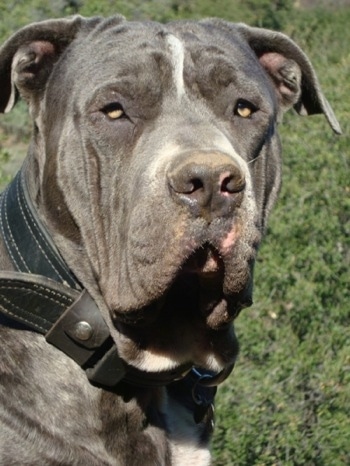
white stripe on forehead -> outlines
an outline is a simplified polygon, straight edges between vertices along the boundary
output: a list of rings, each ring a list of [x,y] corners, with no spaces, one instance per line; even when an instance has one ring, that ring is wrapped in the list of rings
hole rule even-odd
[[[184,47],[182,42],[177,38],[173,35],[170,34],[165,37],[172,55],[172,59],[171,61],[173,69],[175,86],[179,97],[184,94],[185,89],[183,76],[184,64]]]

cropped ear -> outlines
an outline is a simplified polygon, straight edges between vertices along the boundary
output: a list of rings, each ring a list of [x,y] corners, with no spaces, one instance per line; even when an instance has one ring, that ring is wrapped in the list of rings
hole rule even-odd
[[[243,24],[239,24],[238,29],[240,33],[246,40],[257,56],[261,64],[265,69],[271,78],[276,88],[282,109],[287,109],[292,105],[300,115],[309,115],[323,113],[326,117],[330,125],[335,133],[341,134],[341,129],[332,109],[323,94],[317,77],[313,67],[305,53],[301,50],[297,44],[284,34],[260,28],[255,28],[247,26]]]
[[[101,18],[93,18],[88,20],[80,16],[70,18],[45,21],[31,24],[21,29],[6,41],[0,49],[0,112],[9,112],[20,94],[24,99],[33,104],[42,93],[54,65],[66,48],[83,29],[88,30],[100,22]]]

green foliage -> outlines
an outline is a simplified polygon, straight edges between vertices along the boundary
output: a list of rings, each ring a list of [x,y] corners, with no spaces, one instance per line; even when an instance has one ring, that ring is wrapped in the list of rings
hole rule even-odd
[[[256,271],[256,305],[242,314],[236,323],[241,345],[241,355],[236,371],[219,397],[217,437],[214,442],[218,465],[348,465],[350,433],[347,424],[350,413],[349,366],[349,269],[350,254],[349,245],[350,214],[348,163],[346,156],[349,137],[335,138],[321,120],[293,120],[289,115],[282,130],[285,148],[284,183],[279,202],[271,218],[269,232],[260,253]],[[344,122],[344,129],[348,135],[349,124]]]
[[[0,22],[0,39],[2,43],[8,36],[12,32],[13,32],[19,28],[31,22],[41,20],[50,17],[57,17],[64,13],[63,1],[43,0],[0,0],[0,17],[3,19]]]
[[[281,132],[284,149],[284,171],[283,186],[280,198],[270,220],[268,233],[259,255],[255,280],[255,305],[241,314],[236,325],[241,345],[241,354],[236,370],[219,395],[217,410],[217,431],[213,441],[217,466],[290,465],[340,466],[350,464],[350,431],[348,424],[350,409],[349,304],[350,300],[349,273],[350,258],[349,109],[348,105],[350,60],[348,52],[350,9],[337,12],[314,11],[301,14],[294,12],[295,22],[288,27],[289,31],[305,48],[315,65],[323,87],[341,122],[344,135],[339,137],[333,135],[322,117],[297,118],[291,113],[286,116]]]
[[[234,373],[219,390],[217,406],[217,426],[213,442],[215,465],[220,466],[338,466],[350,464],[350,435],[349,422],[350,408],[349,303],[350,227],[349,136],[350,54],[350,9],[345,7],[339,10],[303,10],[294,7],[294,1],[242,0],[149,0],[83,0],[73,1],[18,0],[9,3],[0,0],[0,15],[7,20],[0,23],[0,39],[20,26],[34,20],[80,12],[85,15],[122,13],[129,18],[165,20],[186,17],[218,16],[233,21],[243,21],[250,24],[281,29],[294,38],[310,56],[320,78],[321,84],[341,123],[344,134],[341,138],[333,135],[323,117],[301,118],[289,113],[280,129],[284,148],[284,182],[280,198],[270,220],[268,233],[260,252],[256,268],[255,289],[255,305],[237,319],[236,328],[241,344],[241,354]],[[27,126],[20,115],[24,115],[23,109],[18,115],[6,117],[6,131],[16,132]],[[0,139],[0,168],[8,161],[8,145]]]
[[[9,161],[10,155],[8,151],[3,147],[2,142],[3,136],[2,138],[0,133],[0,185],[2,186],[10,180],[9,176],[5,174],[3,169],[4,165]]]

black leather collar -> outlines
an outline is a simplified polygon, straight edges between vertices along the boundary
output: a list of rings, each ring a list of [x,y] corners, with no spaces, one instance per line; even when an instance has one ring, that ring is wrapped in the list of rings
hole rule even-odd
[[[64,262],[50,236],[38,217],[27,190],[23,172],[19,173],[0,198],[0,222],[1,234],[16,271],[0,271],[0,311],[7,320],[19,323],[25,327],[45,335],[46,340],[75,360],[86,372],[88,378],[92,383],[109,388],[115,387],[121,380],[141,386],[162,386],[184,378],[192,366],[188,364],[173,370],[156,373],[140,371],[126,364],[118,354],[117,348],[110,335],[108,327],[95,303],[89,294],[82,286]]]

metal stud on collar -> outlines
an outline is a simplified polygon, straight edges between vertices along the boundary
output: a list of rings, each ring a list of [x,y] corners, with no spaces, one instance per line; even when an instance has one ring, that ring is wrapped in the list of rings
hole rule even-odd
[[[86,341],[90,339],[93,333],[93,329],[89,323],[85,321],[81,321],[76,323],[73,330],[74,336],[78,339],[82,341]]]

